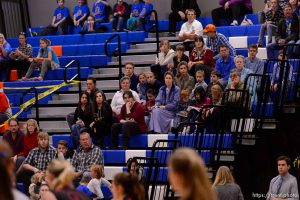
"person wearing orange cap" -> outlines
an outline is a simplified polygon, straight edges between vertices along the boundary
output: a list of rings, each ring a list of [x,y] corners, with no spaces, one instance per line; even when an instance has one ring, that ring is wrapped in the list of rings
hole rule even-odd
[[[208,24],[203,31],[203,32],[207,34],[207,37],[206,46],[212,50],[214,54],[214,59],[216,60],[220,57],[219,52],[219,47],[222,45],[224,45],[228,47],[229,51],[229,55],[234,56],[236,55],[236,52],[234,48],[229,42],[227,38],[222,34],[217,32],[216,30],[216,26],[212,24]]]
[[[239,24],[239,20],[245,16],[243,15],[250,14],[253,12],[251,0],[219,0],[219,5],[223,6],[212,10],[212,12],[211,13],[214,25],[219,26],[221,26],[221,20],[225,20],[232,23],[229,25],[235,26]]]

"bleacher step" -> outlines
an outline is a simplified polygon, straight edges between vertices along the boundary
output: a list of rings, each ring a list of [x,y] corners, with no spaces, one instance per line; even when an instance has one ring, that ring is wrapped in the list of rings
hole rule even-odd
[[[148,55],[138,55],[126,56],[122,56],[122,62],[129,62],[140,61],[149,60],[153,62],[155,62],[156,56],[156,54],[152,54]],[[113,57],[112,60],[112,62],[114,62],[118,61],[118,57]]]
[[[153,61],[153,59],[149,60],[145,60],[133,61],[131,62],[134,63],[136,65],[146,65],[150,66],[150,65],[155,63],[155,57]],[[114,66],[119,65],[119,62],[110,62],[109,61],[108,66]],[[127,61],[122,60],[122,65],[125,65]]]
[[[160,41],[166,39],[170,41],[178,41],[178,37],[160,37],[160,39],[159,37]],[[149,42],[155,42],[156,40],[156,38],[155,37],[151,38],[152,37],[148,38],[150,37],[144,39],[146,40],[144,41]]]
[[[66,114],[70,113],[75,111],[76,107],[40,107],[39,110],[39,114],[40,116],[51,115],[55,116],[56,115],[61,115],[66,116]],[[35,114],[35,108],[32,109],[32,114],[36,115]]]

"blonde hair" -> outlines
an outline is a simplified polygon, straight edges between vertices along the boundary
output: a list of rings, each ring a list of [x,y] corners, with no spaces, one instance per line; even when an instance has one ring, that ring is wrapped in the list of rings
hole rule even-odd
[[[75,173],[73,168],[69,161],[65,160],[61,161],[56,159],[53,159],[49,164],[47,168],[47,173],[53,174],[52,175],[56,178],[52,181],[51,185],[53,186],[53,190],[54,189],[59,186],[66,187],[68,186],[72,186],[72,182],[75,177]]]
[[[226,166],[222,166],[218,169],[215,180],[213,184],[214,187],[218,185],[223,185],[230,182],[235,182],[231,172],[229,168]]]
[[[40,139],[45,139],[49,140],[49,136],[47,132],[39,132],[37,138]]]
[[[209,179],[207,174],[206,167],[202,159],[193,149],[187,148],[179,148],[169,157],[168,165],[171,166],[174,173],[179,175],[183,180],[183,184],[185,187],[186,195],[181,197],[181,200],[215,200],[216,198],[211,186],[211,183]]]
[[[96,174],[96,178],[99,179],[103,177],[104,177],[103,167],[101,165],[97,165],[95,164],[91,166],[91,171],[94,171]]]
[[[0,33],[0,37],[3,37],[3,44],[7,43],[7,42],[5,38],[4,34]]]
[[[42,174],[41,173],[38,173],[34,174],[31,178],[31,183],[37,184],[38,183],[40,179]]]
[[[26,122],[25,127],[26,125],[26,132],[29,133],[28,129],[28,125],[29,123],[33,123],[33,124],[35,128],[35,132],[39,132],[40,130],[40,129],[36,120],[32,119],[30,119]]]
[[[138,77],[143,76],[146,78],[146,73],[142,72],[143,73],[140,73]]]
[[[211,87],[211,91],[214,90],[218,91],[220,95],[220,99],[223,95],[223,91],[220,85],[216,84]]]

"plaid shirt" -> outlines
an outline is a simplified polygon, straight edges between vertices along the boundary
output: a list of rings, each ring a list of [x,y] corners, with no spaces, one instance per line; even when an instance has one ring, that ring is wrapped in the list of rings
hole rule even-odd
[[[33,50],[31,45],[27,43],[26,43],[25,47],[22,47],[21,44],[18,48],[18,50],[22,52],[24,54],[30,57],[31,59],[33,56]],[[20,56],[20,57],[17,58],[19,59],[24,59],[24,58]]]
[[[229,49],[229,54],[232,56],[236,56],[236,52],[234,48],[229,42],[229,41],[224,35],[220,33],[216,33],[216,34],[215,38],[212,38],[208,37],[207,40],[207,47],[209,47],[214,53],[214,55],[217,55],[219,52],[219,46],[223,44],[224,45],[226,45]]]
[[[96,146],[92,144],[91,148],[90,148],[86,151],[80,146],[76,151],[73,156],[72,160],[72,164],[76,172],[81,172],[90,171],[90,168],[93,164],[104,165],[103,155],[101,149]]]
[[[30,151],[24,163],[25,164],[29,164],[34,167],[35,167],[40,170],[46,170],[47,167],[51,160],[57,157],[57,153],[55,148],[51,146],[50,146],[44,151],[40,151],[42,150],[38,147],[35,148]]]

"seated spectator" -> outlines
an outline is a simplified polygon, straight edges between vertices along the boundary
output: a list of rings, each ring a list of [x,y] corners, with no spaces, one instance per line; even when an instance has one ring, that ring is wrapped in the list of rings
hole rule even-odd
[[[45,171],[49,163],[53,159],[57,157],[57,153],[55,148],[49,145],[49,136],[48,134],[44,132],[40,132],[37,137],[38,139],[38,147],[35,148],[30,151],[27,157],[24,162],[23,166],[23,170],[21,171],[20,176],[22,178],[25,188],[27,192],[30,184],[30,177],[34,174],[36,173]]]
[[[87,20],[83,26],[79,33],[82,34],[96,33],[105,32],[107,31],[107,28],[104,26],[102,26],[101,27],[100,22],[98,26],[95,21],[95,17],[91,15],[87,18]]]
[[[128,172],[122,172],[124,173],[119,173],[114,176],[112,184],[112,189],[113,199],[125,199],[123,198],[128,199],[145,200],[145,191],[143,187],[140,183],[138,179],[138,177],[130,175]]]
[[[36,173],[32,176],[30,180],[31,180],[31,183],[29,187],[29,191],[30,199],[33,200],[40,200],[41,198],[40,193],[39,195],[39,190],[41,186],[42,182],[44,179],[44,175],[41,171],[40,173]]]
[[[45,182],[44,184],[43,182],[39,189],[39,195],[41,196],[41,200],[44,200],[46,198],[44,196],[46,192],[50,191],[49,185]]]
[[[109,7],[109,2],[108,4],[107,0],[96,0],[96,1],[93,5],[92,11],[92,15],[93,15],[95,19],[96,27],[98,27],[101,23],[106,22],[107,22],[107,18],[108,14],[107,11],[107,7]]]
[[[146,99],[146,87],[147,83],[146,74],[144,73],[140,73],[138,77],[139,77],[139,82],[137,86],[137,91],[139,95],[141,101],[146,101],[147,97]]]
[[[225,199],[238,199],[240,200],[244,199],[241,189],[235,182],[235,181],[230,170],[227,166],[222,166],[218,169],[215,180],[213,184],[213,188],[216,192],[218,197],[218,199],[222,200]]]
[[[133,134],[143,133],[147,131],[147,128],[144,117],[144,112],[145,112],[144,108],[140,103],[135,100],[133,95],[131,91],[126,91],[123,94],[123,98],[125,103],[122,107],[121,110],[119,117],[119,123],[117,123],[113,124],[111,129],[112,139],[112,146],[115,150],[118,146],[118,134],[121,133],[123,134],[123,143],[121,147],[120,145],[120,148],[125,149],[127,149],[129,144],[129,136]]]
[[[189,58],[188,56],[184,54],[185,50],[184,46],[181,44],[180,44],[176,46],[176,50],[175,55],[173,58],[173,67],[171,71],[172,71],[175,76],[177,72],[177,70],[178,64],[182,61],[184,61],[188,63],[189,62]]]
[[[194,93],[194,92],[196,88],[201,86],[204,90],[205,91],[207,90],[207,86],[208,86],[206,82],[205,83],[204,78],[205,74],[204,71],[200,70],[196,72],[196,81],[197,81],[190,95],[190,99],[193,99]]]
[[[12,115],[12,111],[10,105],[9,100],[5,93],[4,94],[3,88],[0,87],[0,125],[2,124],[9,119]]]
[[[174,75],[170,72],[166,72],[165,75],[165,85],[160,88],[156,101],[155,107],[152,109],[150,119],[149,126],[149,130],[157,133],[168,133],[172,119],[175,117],[176,111],[176,107],[177,103],[180,99],[180,88],[174,84]]]
[[[278,0],[270,0],[270,8],[265,14],[265,21],[262,25],[261,27],[258,41],[257,46],[260,47],[262,46],[262,40],[264,39],[265,31],[267,31],[267,33],[268,39],[267,44],[272,43],[272,37],[275,36],[278,26],[279,22],[282,18],[283,16],[283,12],[282,8],[278,5]]]
[[[90,102],[93,102],[95,97],[95,93],[100,90],[97,87],[96,81],[97,81],[96,79],[92,77],[88,77],[86,82],[87,90],[86,90],[89,94]],[[66,116],[66,120],[70,129],[71,130],[72,130],[71,128],[73,124],[74,119],[74,115],[75,113],[73,112],[71,113],[70,113]],[[105,95],[103,96],[105,101],[106,101],[106,97]]]
[[[131,91],[133,95],[135,100],[139,102],[140,101],[139,96],[136,92],[130,89],[130,86],[131,82],[129,77],[127,76],[125,76],[121,78],[120,82],[121,90],[116,92],[111,102],[111,107],[114,115],[117,116],[120,114],[121,110],[121,108],[124,104],[125,103],[123,97],[123,93],[127,91]]]
[[[270,4],[270,0],[264,0],[264,4],[265,4],[263,9],[262,11],[258,11],[258,21],[261,25],[262,24],[266,21],[265,18],[266,13],[270,10],[271,5]],[[289,0],[278,0],[278,4],[283,11],[284,6],[288,1]]]
[[[82,192],[88,197],[91,199],[94,197],[97,197],[95,196],[97,195],[90,191],[90,190],[87,186],[91,179],[91,177],[89,176],[83,176],[77,188],[75,189]]]
[[[58,29],[59,34],[64,35],[68,33],[68,24],[71,23],[71,19],[70,17],[69,10],[66,6],[65,8],[65,0],[57,0],[58,7],[56,8],[54,12],[52,21],[50,25],[49,25],[41,31],[36,34],[38,36],[45,36],[52,32],[57,31]],[[35,35],[34,32],[33,34]]]
[[[235,69],[234,57],[229,55],[229,50],[227,46],[226,45],[222,45],[219,47],[220,57],[216,62],[216,64],[215,69],[218,70],[221,74],[221,79],[219,80],[222,85],[227,85],[228,80],[229,78],[230,72],[234,67]]]
[[[213,58],[214,55],[212,51],[205,45],[204,40],[202,36],[198,36],[194,38],[195,43],[194,47],[195,46],[192,51],[190,51],[189,55],[189,59],[188,66],[190,75],[194,76],[197,71],[199,70],[203,70],[208,78],[210,77],[210,74],[213,69],[215,65],[215,62]]]
[[[126,20],[129,18],[130,12],[128,4],[122,0],[117,0],[117,3],[114,5],[113,10],[113,15],[110,19],[110,24],[111,22],[113,31],[122,31],[124,27],[124,23],[126,23]]]
[[[101,186],[104,185],[108,187],[110,190],[111,184],[108,180],[107,181],[104,177],[104,171],[103,166],[98,165],[94,164],[95,165],[92,165],[90,170],[91,172],[91,178],[92,178],[89,182],[87,186],[90,191],[95,194],[96,194],[96,197],[92,199],[96,200],[99,199],[104,199],[104,197],[103,193],[101,189]]]
[[[58,156],[57,156],[59,160],[66,160],[70,161],[74,153],[74,151],[70,149],[69,149],[67,141],[63,140],[59,140],[61,141],[58,141],[57,146],[57,152]]]
[[[253,74],[253,71],[247,68],[245,68],[245,60],[244,56],[240,55],[237,55],[234,59],[235,66],[238,72],[240,73],[241,77],[240,77],[242,82],[245,82],[247,77],[249,74]],[[229,79],[228,84],[232,83],[231,82],[231,79]]]
[[[195,11],[196,17],[199,17],[201,13],[201,10],[200,10],[196,0],[182,1],[176,0],[172,0],[171,5],[171,9],[172,11],[169,16],[169,36],[176,36],[176,23],[179,21],[186,20],[187,16],[186,10],[189,9],[194,9]]]
[[[215,85],[219,85],[222,91],[224,90],[224,86],[220,83],[221,77],[221,73],[217,70],[213,70],[211,73],[211,77],[210,82],[207,87],[206,92],[206,96],[210,98],[211,98],[212,94],[211,93],[211,88]]]
[[[196,36],[202,36],[203,34],[203,28],[201,22],[200,23],[197,19],[196,21],[196,13],[194,9],[187,9],[186,11],[187,21],[182,25],[178,36],[179,40],[179,41],[183,42],[183,44],[185,48],[185,50],[191,51],[193,49],[194,45],[194,40]]]
[[[203,31],[203,32],[207,34],[207,39],[206,43],[207,47],[211,49],[213,51],[214,55],[214,59],[216,60],[222,55],[219,55],[219,51],[221,46],[223,47],[224,45],[229,51],[229,55],[231,56],[235,56],[236,54],[235,48],[229,43],[229,41],[223,34],[216,32],[216,28],[215,25],[211,24],[208,24]]]
[[[19,123],[17,119],[15,118],[10,118],[8,122],[9,128],[10,129],[6,131],[3,136],[3,140],[7,142],[10,146],[13,151],[13,156],[14,156],[22,152],[24,147],[24,134],[19,128]]]
[[[110,135],[110,133],[112,122],[112,110],[110,106],[104,99],[104,93],[101,91],[97,91],[94,98],[92,108],[93,117],[93,121],[90,125],[91,129],[92,128],[96,138],[96,142],[95,142],[98,146],[103,147],[104,140],[104,136],[106,135]]]
[[[274,53],[276,49],[277,50],[283,49],[284,45],[288,44],[292,44],[296,42],[298,40],[299,36],[299,21],[297,16],[293,14],[292,7],[289,3],[284,6],[284,18],[280,20],[277,31],[276,36],[276,42],[267,45],[267,53],[268,59],[274,59],[275,57]],[[287,51],[290,56],[293,55],[293,47],[289,47],[288,46]]]
[[[184,61],[182,61],[182,62],[178,64],[178,71],[175,78],[175,83],[180,89],[181,90],[188,90],[188,91],[190,94],[194,86],[195,82],[194,78],[188,74],[188,64]]]
[[[104,163],[103,156],[101,149],[93,144],[90,135],[86,130],[82,130],[80,134],[80,145],[78,149],[75,152],[72,158],[72,165],[75,171],[75,175],[76,179],[74,181],[75,187],[77,187],[83,175],[84,176],[90,176],[90,170],[92,165],[94,164],[98,164],[102,166],[103,166]]]
[[[88,200],[88,197],[83,193],[74,189],[73,190],[73,186],[72,182],[75,176],[74,175],[74,170],[70,163],[71,162],[66,161],[52,160],[47,168],[46,175],[47,182],[49,185],[50,190],[46,191],[42,194],[41,195],[42,199],[57,199],[72,200],[75,198],[74,197],[81,200]]]
[[[10,53],[12,50],[10,45],[6,40],[3,34],[1,32],[0,34],[0,72],[5,69],[7,68],[7,66],[9,58]],[[4,83],[5,79],[5,78],[1,80],[3,81]],[[0,78],[1,79],[1,76]]]
[[[18,36],[19,41],[19,45],[15,52],[12,51],[10,54],[10,58],[8,61],[6,75],[6,81],[9,81],[10,79],[11,70],[16,69],[18,72],[18,78],[20,79],[24,76],[28,69],[31,64],[32,63],[28,60],[33,57],[33,50],[31,45],[27,43],[27,40],[26,35],[24,32],[20,32]]]
[[[264,61],[261,59],[256,57],[256,56],[258,52],[258,47],[255,45],[253,44],[248,47],[248,52],[249,58],[248,56],[245,60],[245,68],[249,69],[255,74],[263,74],[264,70]]]
[[[271,91],[276,91],[281,88],[278,88],[278,84],[280,80],[279,79],[280,75],[280,71],[284,71],[281,73],[283,73],[281,82],[280,87],[284,87],[284,82],[286,71],[286,70],[288,66],[286,66],[287,63],[282,64],[282,62],[278,62],[274,64],[271,79]],[[287,88],[289,88],[290,85],[293,80],[293,67],[289,62],[289,69],[288,76],[287,80],[288,80],[287,84]],[[278,54],[278,60],[283,60],[283,50],[280,50]],[[285,60],[288,60],[288,55],[286,54]],[[284,70],[280,69],[284,66],[281,65],[285,65],[283,69]]]
[[[144,189],[146,189],[147,183],[147,178],[145,174],[144,168],[141,166],[139,164],[137,160],[138,159],[133,158],[129,158],[126,165],[127,167],[127,172],[134,176],[138,177],[138,180],[143,187],[144,185]],[[147,197],[147,194],[146,195]]]
[[[90,14],[89,8],[87,4],[87,0],[78,0],[78,4],[80,5],[75,6],[73,13],[73,23],[75,27],[82,26],[84,26],[83,25],[87,18]]]
[[[24,137],[23,148],[21,152],[14,156],[14,160],[16,163],[16,169],[18,170],[21,165],[31,150],[38,146],[38,135],[40,131],[39,127],[36,120],[32,119],[29,119],[25,124],[26,133]]]
[[[223,94],[223,88],[220,86],[222,85],[216,84],[212,86],[211,89],[211,101],[213,105],[221,105],[222,98]]]
[[[289,4],[290,3],[292,7],[293,13],[297,14],[298,2],[298,0],[289,0]]]
[[[156,80],[155,76],[153,72],[147,72],[147,76],[146,91],[150,90],[148,89],[153,89],[157,92],[155,93],[158,94],[159,90],[162,85],[162,83],[160,81]]]
[[[151,16],[151,15],[145,16],[152,11],[153,11],[153,5],[151,4],[151,0],[144,0],[144,4],[142,5],[142,9],[139,15],[139,18],[137,24],[137,30],[143,30],[143,24],[144,24],[148,21],[150,20]],[[154,13],[152,13],[152,18],[155,19],[155,17]]]
[[[176,117],[174,119],[173,125],[174,127],[178,127],[179,124],[183,122],[189,122],[188,113],[187,109],[188,109],[189,105],[190,107],[192,103],[192,100],[189,99],[189,96],[190,94],[188,90],[181,90],[180,95],[180,99],[177,103],[176,108]]]
[[[253,10],[252,9],[252,4],[251,0],[244,0],[240,1],[232,0],[220,0],[219,3],[222,7],[217,8],[213,10],[212,11],[211,13],[214,25],[219,26],[221,26],[221,20],[224,19],[230,22],[230,25],[233,26],[239,25],[239,20],[245,16],[247,14],[251,14]]]
[[[130,89],[135,91],[136,93],[137,91],[137,86],[139,82],[139,78],[138,77],[134,72],[134,67],[135,67],[133,63],[132,62],[128,62],[127,64],[126,62],[124,69],[125,67],[125,76],[126,76],[130,78]]]
[[[82,92],[80,95],[80,100],[77,107],[75,111],[72,128],[71,134],[73,142],[74,148],[77,148],[79,144],[79,141],[80,131],[84,129],[89,128],[93,121],[92,111],[91,107],[90,100],[88,92]]]
[[[157,94],[155,90],[150,88],[151,89],[147,90],[147,100],[144,106],[145,108],[145,120],[147,127],[149,127],[150,113],[152,109],[155,105],[155,100],[157,96]]]
[[[173,61],[175,54],[174,50],[170,48],[170,44],[168,40],[166,39],[160,41],[160,53],[159,53],[157,58],[156,59],[155,65],[151,65],[151,70],[155,75],[159,81],[161,81],[163,80],[163,76],[166,71],[173,71],[174,64]]]
[[[140,25],[139,18],[140,12],[141,14],[142,8],[144,3],[139,0],[133,0],[133,4],[131,6],[131,10],[130,17],[127,21],[127,30],[132,31],[140,30],[138,29],[141,28],[137,26]]]
[[[34,71],[35,68],[39,68],[41,70],[40,74],[37,78],[33,78],[39,80],[43,80],[45,75],[49,68],[53,70],[59,67],[59,61],[56,54],[52,48],[50,47],[51,43],[48,39],[44,38],[41,38],[40,41],[40,48],[38,54],[36,58],[29,58],[29,61],[32,62],[25,76],[25,77],[22,78],[22,80],[28,80],[31,76]]]

